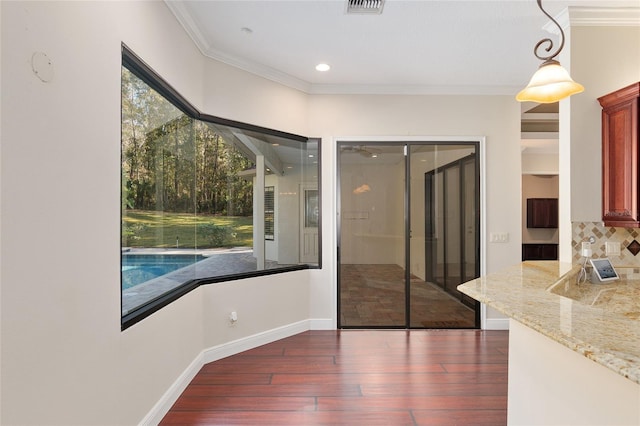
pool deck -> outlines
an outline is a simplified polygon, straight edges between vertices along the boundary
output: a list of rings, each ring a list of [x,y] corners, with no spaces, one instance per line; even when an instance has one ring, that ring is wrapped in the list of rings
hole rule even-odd
[[[134,248],[122,250],[123,254],[134,254],[191,255],[195,254],[205,256],[206,259],[156,278],[137,285],[122,291],[122,315],[124,316],[134,309],[151,300],[193,279],[205,278],[257,271],[257,261],[253,256],[253,252],[251,248],[242,247],[229,249],[206,249],[202,250],[186,249],[142,249]],[[274,261],[265,260],[265,270],[288,265],[281,265]]]

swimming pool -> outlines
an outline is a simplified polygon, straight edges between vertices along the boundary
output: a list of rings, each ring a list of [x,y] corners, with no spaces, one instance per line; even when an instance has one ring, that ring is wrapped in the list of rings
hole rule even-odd
[[[187,254],[173,254],[169,255],[157,254],[123,254],[121,257],[121,262],[122,290],[124,290],[150,280],[167,274],[205,259],[203,255]]]

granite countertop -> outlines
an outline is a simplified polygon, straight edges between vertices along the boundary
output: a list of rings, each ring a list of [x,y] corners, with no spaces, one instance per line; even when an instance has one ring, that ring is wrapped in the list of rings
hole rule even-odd
[[[640,271],[636,269],[617,269],[621,279],[610,283],[600,284],[585,283],[577,284],[576,277],[580,267],[554,261],[523,262],[497,273],[491,274],[463,284],[458,287],[461,292],[495,309],[580,354],[599,363],[640,385]]]

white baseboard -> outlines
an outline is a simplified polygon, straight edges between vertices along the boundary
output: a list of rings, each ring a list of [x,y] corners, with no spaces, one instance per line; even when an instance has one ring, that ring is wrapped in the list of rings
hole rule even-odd
[[[310,330],[336,330],[336,324],[335,324],[333,319],[311,319],[310,322]]]
[[[485,320],[482,328],[486,330],[509,330],[509,318],[489,318]]]
[[[138,425],[151,426],[158,425],[163,418],[205,363],[202,362],[202,353],[200,353],[163,395],[160,399]]]
[[[259,346],[266,344],[310,330],[310,325],[309,320],[305,320],[290,324],[240,339],[222,344],[208,349],[204,350],[202,354],[204,364],[218,360]]]
[[[290,324],[243,338],[206,349],[201,352],[170,387],[139,424],[146,426],[157,425],[164,417],[204,364],[211,362],[269,343],[309,330],[312,320],[304,320],[296,323]]]

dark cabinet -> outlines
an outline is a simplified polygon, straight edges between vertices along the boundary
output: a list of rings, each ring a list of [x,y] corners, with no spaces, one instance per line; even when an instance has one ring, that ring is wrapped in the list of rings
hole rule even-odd
[[[628,227],[640,227],[638,187],[638,157],[639,153],[638,124],[638,101],[640,90],[640,83],[635,83],[631,85],[597,99],[602,107],[602,201],[603,219],[605,226]]]
[[[527,228],[558,228],[558,198],[531,198],[527,200]]]
[[[522,260],[558,260],[558,244],[522,244]]]

